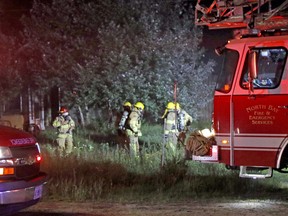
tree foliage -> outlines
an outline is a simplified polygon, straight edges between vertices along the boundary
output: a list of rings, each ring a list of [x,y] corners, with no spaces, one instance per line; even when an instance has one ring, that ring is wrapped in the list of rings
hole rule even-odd
[[[1,33],[0,35],[0,39],[1,43],[0,50],[1,55],[0,56],[0,104],[2,105],[6,104],[6,103],[8,99],[13,98],[20,93],[22,86],[21,78],[18,70],[17,69],[17,61],[15,61],[15,56],[18,54],[13,51],[17,50],[17,43],[15,38],[11,36],[7,36]]]
[[[194,26],[193,6],[182,0],[109,0],[105,1],[69,0],[61,0],[41,1],[35,0],[30,15],[23,18],[22,22],[24,26],[22,47],[17,58],[22,70],[26,70],[29,78],[25,81],[37,91],[48,90],[56,86],[64,90],[64,102],[78,106],[100,109],[119,109],[124,101],[128,100],[132,102],[141,101],[145,104],[146,109],[156,120],[161,115],[168,101],[174,101],[174,84],[177,83],[177,99],[185,109],[195,117],[201,113],[201,108],[205,106],[211,98],[212,87],[208,84],[207,79],[213,70],[214,62],[210,61],[202,65],[204,49],[199,46],[202,39],[202,29]]]

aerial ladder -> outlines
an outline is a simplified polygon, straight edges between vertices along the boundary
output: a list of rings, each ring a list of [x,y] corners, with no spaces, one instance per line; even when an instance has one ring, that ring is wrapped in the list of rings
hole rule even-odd
[[[268,30],[273,29],[288,29],[288,0],[215,0],[211,1],[205,0],[198,0],[195,9],[195,24],[201,26],[206,26],[210,29],[231,29],[233,28],[242,29],[246,28],[247,29]]]

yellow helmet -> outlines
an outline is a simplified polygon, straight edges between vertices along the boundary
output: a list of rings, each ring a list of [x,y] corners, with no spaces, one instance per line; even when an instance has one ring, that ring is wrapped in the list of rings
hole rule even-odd
[[[180,110],[181,108],[179,103],[178,102],[175,104],[176,110]]]
[[[136,108],[144,110],[144,104],[142,102],[139,102],[135,103],[134,107],[136,107]]]
[[[173,102],[168,102],[167,106],[165,107],[168,109],[175,109],[175,106]]]
[[[128,106],[126,107],[131,107],[133,105],[131,103],[127,101],[127,103],[126,101],[123,105],[124,107]]]

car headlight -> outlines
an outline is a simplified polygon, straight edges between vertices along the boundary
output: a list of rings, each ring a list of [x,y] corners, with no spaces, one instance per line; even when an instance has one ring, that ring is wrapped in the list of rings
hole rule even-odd
[[[11,158],[12,156],[12,154],[9,148],[7,147],[0,147],[0,159]]]

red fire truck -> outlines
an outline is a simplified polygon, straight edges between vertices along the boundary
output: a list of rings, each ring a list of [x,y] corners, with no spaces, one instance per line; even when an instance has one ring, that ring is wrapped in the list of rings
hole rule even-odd
[[[40,171],[40,164],[42,160],[39,146],[33,136],[28,132],[10,127],[4,126],[0,126],[0,215],[10,215],[22,209],[37,203],[42,196],[43,190],[43,186],[47,180],[47,175]]]
[[[195,24],[200,25],[205,25],[212,29],[235,28],[235,38],[215,50],[218,55],[224,55],[223,63],[219,69],[219,76],[216,86],[214,97],[213,129],[217,145],[212,145],[210,154],[202,156],[191,156],[194,161],[222,163],[228,168],[240,170],[240,177],[257,178],[264,178],[271,177],[274,170],[285,173],[288,165],[288,66],[287,62],[288,46],[288,23],[287,14],[288,0],[215,0],[209,5],[204,1],[198,0],[195,15]]]

